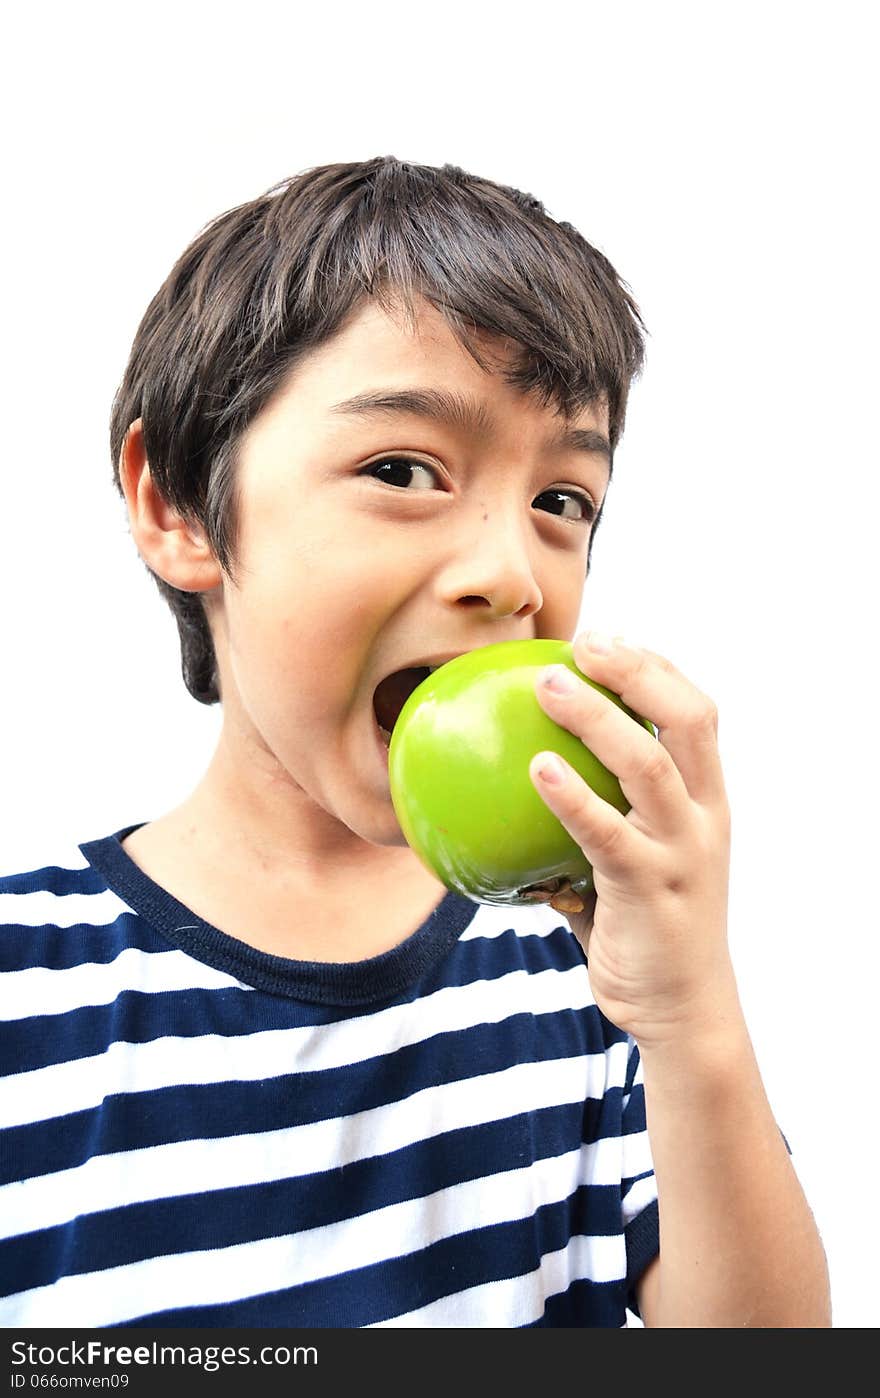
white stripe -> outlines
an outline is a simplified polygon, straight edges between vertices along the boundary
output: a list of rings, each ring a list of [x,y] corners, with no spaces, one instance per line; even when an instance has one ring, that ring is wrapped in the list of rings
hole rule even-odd
[[[445,987],[414,1002],[389,1007],[374,1014],[322,1025],[261,1031],[241,1036],[165,1037],[142,1044],[115,1042],[103,1053],[9,1076],[0,1083],[0,1123],[10,1126],[59,1116],[93,1107],[112,1094],[145,1092],[174,1085],[221,1082],[229,1078],[248,1081],[294,1073],[322,1071],[370,1059],[443,1033],[501,1021],[520,1012],[534,1015],[592,1004],[586,968],[578,965],[564,972],[549,970],[534,974],[520,969],[498,979]]]
[[[530,907],[502,907],[486,904],[480,904],[475,906],[475,917],[461,935],[460,940],[464,941],[476,938],[495,938],[512,931],[519,937],[537,936],[545,938],[561,927],[571,929],[564,916],[545,905],[534,905]]]
[[[649,1137],[647,1130],[625,1134],[620,1137],[622,1157],[619,1178],[624,1179],[643,1174],[644,1172],[653,1170],[653,1161],[650,1148]]]
[[[622,1203],[622,1209],[624,1224],[628,1225],[633,1219],[658,1198],[656,1178],[653,1173],[635,1182],[624,1197]],[[646,1140],[645,1148],[649,1163],[643,1166],[644,1169],[653,1169],[647,1144],[647,1133],[644,1133]]]
[[[620,1179],[627,1179],[641,1175],[646,1171],[653,1169],[653,1163],[648,1144],[648,1132],[644,1130],[621,1136],[621,1162]]]
[[[567,1291],[573,1281],[582,1280],[604,1283],[622,1280],[626,1275],[626,1254],[624,1237],[620,1234],[609,1236],[574,1235],[567,1247],[543,1255],[538,1268],[525,1275],[484,1283],[436,1300],[422,1307],[373,1324],[367,1328],[419,1327],[424,1328],[468,1328],[479,1327],[511,1328],[531,1325],[543,1316],[548,1299]]]
[[[32,863],[30,857],[17,857],[15,867],[5,867],[0,864],[0,879],[11,877],[18,877],[24,874],[34,874],[45,869],[80,872],[90,866],[76,843],[72,845],[64,839],[60,856],[56,858],[51,857],[41,842],[39,852],[34,852]],[[7,851],[1,850],[0,858],[4,858]]]
[[[30,927],[49,926],[68,928],[76,925],[105,926],[112,924],[123,912],[135,916],[133,909],[119,898],[112,890],[107,888],[97,893],[72,892],[68,894],[58,894],[44,890],[22,893],[0,893],[0,926],[19,925]]]
[[[189,1140],[96,1156],[69,1169],[14,1182],[0,1188],[0,1236],[16,1236],[115,1207],[304,1176],[386,1154],[443,1133],[554,1106],[602,1098],[610,1077],[623,1080],[625,1061],[618,1044],[605,1054],[516,1065],[498,1072],[426,1088],[396,1102],[351,1115],[271,1131],[204,1140]],[[617,1137],[585,1145],[583,1183],[619,1185],[621,1147]]]
[[[138,990],[146,993],[191,988],[252,987],[178,950],[150,954],[131,947],[109,963],[86,962],[65,968],[53,969],[38,966],[5,973],[1,982],[6,1001],[0,1002],[0,1021],[21,1020],[37,1014],[65,1013],[86,1005],[108,1004],[123,990]],[[17,907],[8,911],[7,925],[15,922],[28,927],[52,925],[64,928],[76,925],[108,926],[123,912],[132,913],[130,908],[110,892],[92,895],[72,894],[60,899],[44,892],[27,895],[0,895],[0,925],[3,925],[3,901],[15,898]],[[534,926],[512,928],[504,909],[480,904],[473,922],[460,939],[494,938],[514,929],[518,936],[547,936],[559,927],[559,916],[548,917],[544,909],[525,910],[527,920],[534,919]],[[143,964],[143,975],[137,973],[139,959]]]
[[[358,1218],[266,1240],[160,1257],[91,1273],[64,1277],[56,1282],[0,1301],[0,1326],[79,1326],[98,1327],[174,1308],[219,1304],[354,1271],[410,1252],[416,1239],[420,1247],[474,1229],[531,1216],[541,1206],[565,1200],[578,1186],[582,1152],[578,1150],[528,1166],[452,1186],[425,1197],[383,1207]]]
[[[59,970],[37,967],[5,973],[1,982],[5,999],[0,1004],[0,1020],[20,1020],[36,1015],[63,1014],[82,1007],[109,1004],[124,991],[136,991],[149,994],[190,989],[250,988],[230,975],[194,959],[180,950],[151,953],[131,946],[107,963],[89,962]]]

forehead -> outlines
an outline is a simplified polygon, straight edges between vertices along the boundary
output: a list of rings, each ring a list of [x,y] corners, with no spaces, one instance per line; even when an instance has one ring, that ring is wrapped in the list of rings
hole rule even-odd
[[[417,300],[415,324],[408,324],[402,311],[387,313],[374,297],[360,304],[333,338],[309,354],[292,372],[273,400],[272,408],[291,409],[331,428],[350,426],[355,413],[345,413],[343,406],[355,398],[381,399],[383,392],[394,395],[396,391],[431,388],[447,399],[445,416],[473,436],[497,437],[504,423],[513,419],[520,429],[532,422],[543,435],[557,436],[565,419],[556,410],[510,386],[500,371],[518,350],[514,342],[478,329],[469,331],[493,368],[486,372],[460,343],[442,314],[428,300]],[[576,427],[593,428],[607,438],[608,403],[602,402],[583,409],[572,421]],[[442,416],[430,410],[419,415]],[[399,415],[402,409],[398,403],[392,410]]]

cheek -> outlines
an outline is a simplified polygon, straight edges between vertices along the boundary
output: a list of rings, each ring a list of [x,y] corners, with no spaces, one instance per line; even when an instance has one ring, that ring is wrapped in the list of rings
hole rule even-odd
[[[396,607],[385,564],[372,552],[369,556],[345,550],[338,538],[332,550],[278,559],[272,568],[265,557],[259,573],[252,569],[228,611],[229,658],[234,681],[245,705],[256,719],[256,709],[303,720],[339,713],[352,703],[378,637]]]

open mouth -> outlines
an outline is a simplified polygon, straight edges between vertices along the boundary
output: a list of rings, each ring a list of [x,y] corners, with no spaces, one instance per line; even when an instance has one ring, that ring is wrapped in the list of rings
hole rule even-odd
[[[381,681],[374,693],[373,706],[378,728],[387,747],[390,743],[391,735],[398,718],[407,700],[414,691],[433,671],[439,667],[435,665],[404,668],[393,673]]]

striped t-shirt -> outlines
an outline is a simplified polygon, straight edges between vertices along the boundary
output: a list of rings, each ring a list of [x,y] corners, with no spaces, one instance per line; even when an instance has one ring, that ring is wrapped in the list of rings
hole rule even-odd
[[[591,996],[584,955],[564,918],[548,907],[498,908],[448,893],[414,934],[385,954],[351,964],[300,962],[261,952],[205,923],[142,872],[120,845],[134,826],[66,850],[60,859],[0,879],[2,1082],[0,1102],[0,1324],[7,1326],[160,1326],[435,1327],[624,1326],[635,1303],[634,1283],[658,1249],[658,1213],[637,1046],[601,1014]]]

